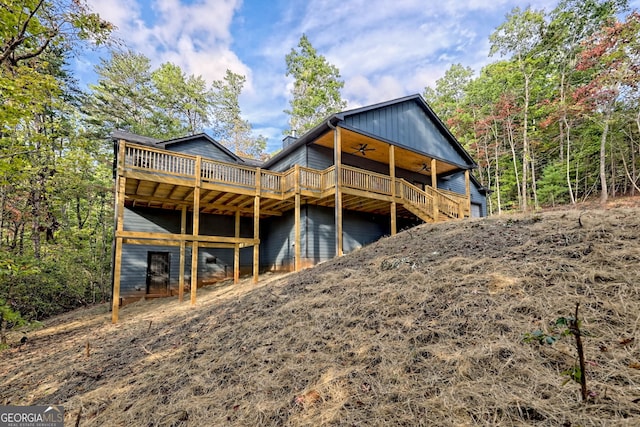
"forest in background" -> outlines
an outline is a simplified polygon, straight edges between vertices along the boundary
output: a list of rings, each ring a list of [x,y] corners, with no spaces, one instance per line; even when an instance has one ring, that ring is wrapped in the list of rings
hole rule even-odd
[[[111,37],[112,25],[91,12],[82,0],[5,0],[0,9],[0,315],[3,336],[7,328],[109,298],[111,290],[111,260],[113,212],[112,148],[108,136],[116,127],[151,137],[166,138],[206,131],[239,155],[264,159],[265,138],[252,136],[251,124],[243,119],[238,101],[246,77],[228,71],[222,80],[208,83],[200,76],[189,75],[172,63],[153,68],[145,56],[127,49]],[[477,72],[455,63],[424,96],[480,165],[475,174],[490,191],[490,213],[529,209],[599,197],[604,201],[611,196],[632,195],[639,191],[640,83],[640,15],[627,9],[627,1],[562,0],[554,10],[513,9],[489,39],[496,60]],[[294,78],[289,114],[291,129],[304,130],[345,106],[338,93],[343,86],[338,69],[326,61],[303,34],[299,45],[286,56],[287,74]],[[71,56],[100,44],[112,52],[96,66],[97,83],[81,89],[66,63]]]
[[[485,187],[491,190],[488,207],[491,214],[517,209],[522,210],[560,204],[571,204],[597,197],[604,203],[609,196],[634,195],[638,192],[640,127],[640,14],[627,9],[627,1],[563,0],[551,11],[515,8],[507,15],[505,20],[490,36],[491,55],[499,58],[477,72],[460,64],[453,64],[435,86],[426,88],[424,96],[436,112],[474,157],[479,166],[476,175]]]

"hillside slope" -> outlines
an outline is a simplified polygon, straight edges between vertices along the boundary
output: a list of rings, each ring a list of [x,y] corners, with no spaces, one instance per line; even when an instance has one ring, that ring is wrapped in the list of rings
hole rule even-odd
[[[52,319],[43,328],[30,334],[26,347],[2,352],[0,399],[1,404],[64,404],[68,425],[99,426],[418,425],[510,425],[587,426],[640,424],[640,355],[637,338],[640,319],[640,208],[621,208],[608,210],[562,211],[422,225],[301,273],[269,278],[254,286],[244,280],[238,287],[228,283],[200,290],[196,308],[172,299],[145,301],[122,308],[121,323],[111,326],[105,305]],[[523,341],[523,335],[540,329],[551,335],[555,319],[572,314],[578,301],[583,329],[592,335],[584,338],[590,402],[580,402],[580,386],[562,374],[577,362],[572,336],[562,338],[552,346]]]

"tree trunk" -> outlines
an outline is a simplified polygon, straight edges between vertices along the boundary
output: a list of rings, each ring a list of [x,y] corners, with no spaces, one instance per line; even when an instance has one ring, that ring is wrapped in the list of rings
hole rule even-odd
[[[528,210],[528,171],[530,159],[528,135],[528,119],[529,97],[530,97],[529,90],[529,84],[530,76],[525,72],[523,72],[524,78],[524,94],[523,117],[523,142],[522,165],[522,180],[521,182],[522,188],[521,192],[522,196],[521,208],[524,213]]]
[[[567,186],[570,197],[571,204],[575,205],[576,202],[571,181],[570,166],[571,168],[570,157],[570,127],[567,122],[566,115],[563,119],[565,123],[566,135],[566,174]]]
[[[496,199],[498,212],[499,216],[502,213],[501,208],[500,181],[499,176],[499,169],[498,164],[499,166],[498,145],[498,141],[496,138],[495,149],[495,156],[496,166],[495,171]]]
[[[609,128],[609,123],[610,111],[607,111],[604,120],[604,128],[601,136],[600,149],[600,178],[601,186],[600,203],[605,205],[608,200],[608,193],[606,173],[606,144]]]
[[[513,130],[511,125],[508,121],[507,130],[507,137],[510,147],[512,155],[512,159],[518,194],[518,202],[520,206],[522,203],[522,196],[520,182],[518,167],[517,162],[517,157],[515,149],[515,145],[513,135]]]
[[[539,207],[537,193],[537,187],[535,169],[535,163],[533,155],[532,154],[530,163],[531,171],[531,183],[532,193],[534,201],[534,209],[538,209]]]

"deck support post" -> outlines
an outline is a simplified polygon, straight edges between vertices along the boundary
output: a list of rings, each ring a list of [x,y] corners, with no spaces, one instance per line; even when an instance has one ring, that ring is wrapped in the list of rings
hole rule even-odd
[[[183,204],[181,211],[181,235],[183,236],[180,241],[180,254],[179,287],[179,302],[183,302],[184,298],[184,276],[185,272],[186,250],[186,242],[184,239],[184,235],[186,235],[186,224],[187,206]]]
[[[432,159],[430,168],[431,170],[431,186],[434,191],[433,206],[433,216],[434,222],[437,222],[439,218],[439,203],[437,189],[437,163],[436,159]]]
[[[123,238],[119,237],[119,233],[123,231],[124,227],[124,204],[126,188],[126,178],[119,174],[117,178],[116,195],[116,207],[117,211],[116,216],[116,240],[114,256],[113,291],[112,298],[112,323],[117,323],[119,314],[120,296],[121,268],[122,264],[122,254]],[[125,157],[121,157],[118,162],[123,162]],[[121,144],[122,148],[121,152],[124,153],[124,144]]]
[[[256,193],[254,199],[254,223],[253,221],[254,229],[253,264],[253,276],[252,283],[258,283],[259,277],[259,253],[260,211],[261,181],[261,168],[257,168],[256,173],[256,180],[255,184],[256,188]]]
[[[191,305],[196,305],[196,298],[198,278],[198,250],[199,222],[200,200],[201,174],[201,164],[202,159],[201,156],[197,156],[194,169],[195,177],[195,186],[193,196],[193,233],[194,239],[192,243],[191,277],[190,292],[190,301]]]
[[[471,207],[470,180],[470,172],[468,168],[466,171],[465,169],[465,183],[466,205],[466,211],[469,216],[471,216]]]
[[[297,272],[301,270],[301,211],[300,180],[301,176],[300,172],[300,168],[298,164],[294,165],[295,193],[294,231],[294,270]]]
[[[240,238],[240,212],[239,210],[235,212],[234,234],[236,241],[234,245],[234,253],[233,280],[234,284],[239,284],[239,270],[240,250],[240,246],[237,240]]]
[[[391,235],[395,235],[397,232],[397,215],[396,192],[395,163],[395,146],[390,144],[389,147],[389,173],[391,184],[391,192],[392,200],[390,208],[390,231]]]
[[[341,187],[342,181],[341,177],[342,173],[341,166],[341,136],[340,127],[334,127],[334,155],[335,177],[335,228],[336,256],[343,256],[343,229],[342,194]]]

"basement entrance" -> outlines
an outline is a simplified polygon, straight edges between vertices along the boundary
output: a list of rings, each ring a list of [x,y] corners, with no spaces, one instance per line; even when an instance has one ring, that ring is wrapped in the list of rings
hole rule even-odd
[[[148,256],[146,282],[147,294],[167,294],[169,291],[169,277],[170,256],[169,252],[148,252]]]

